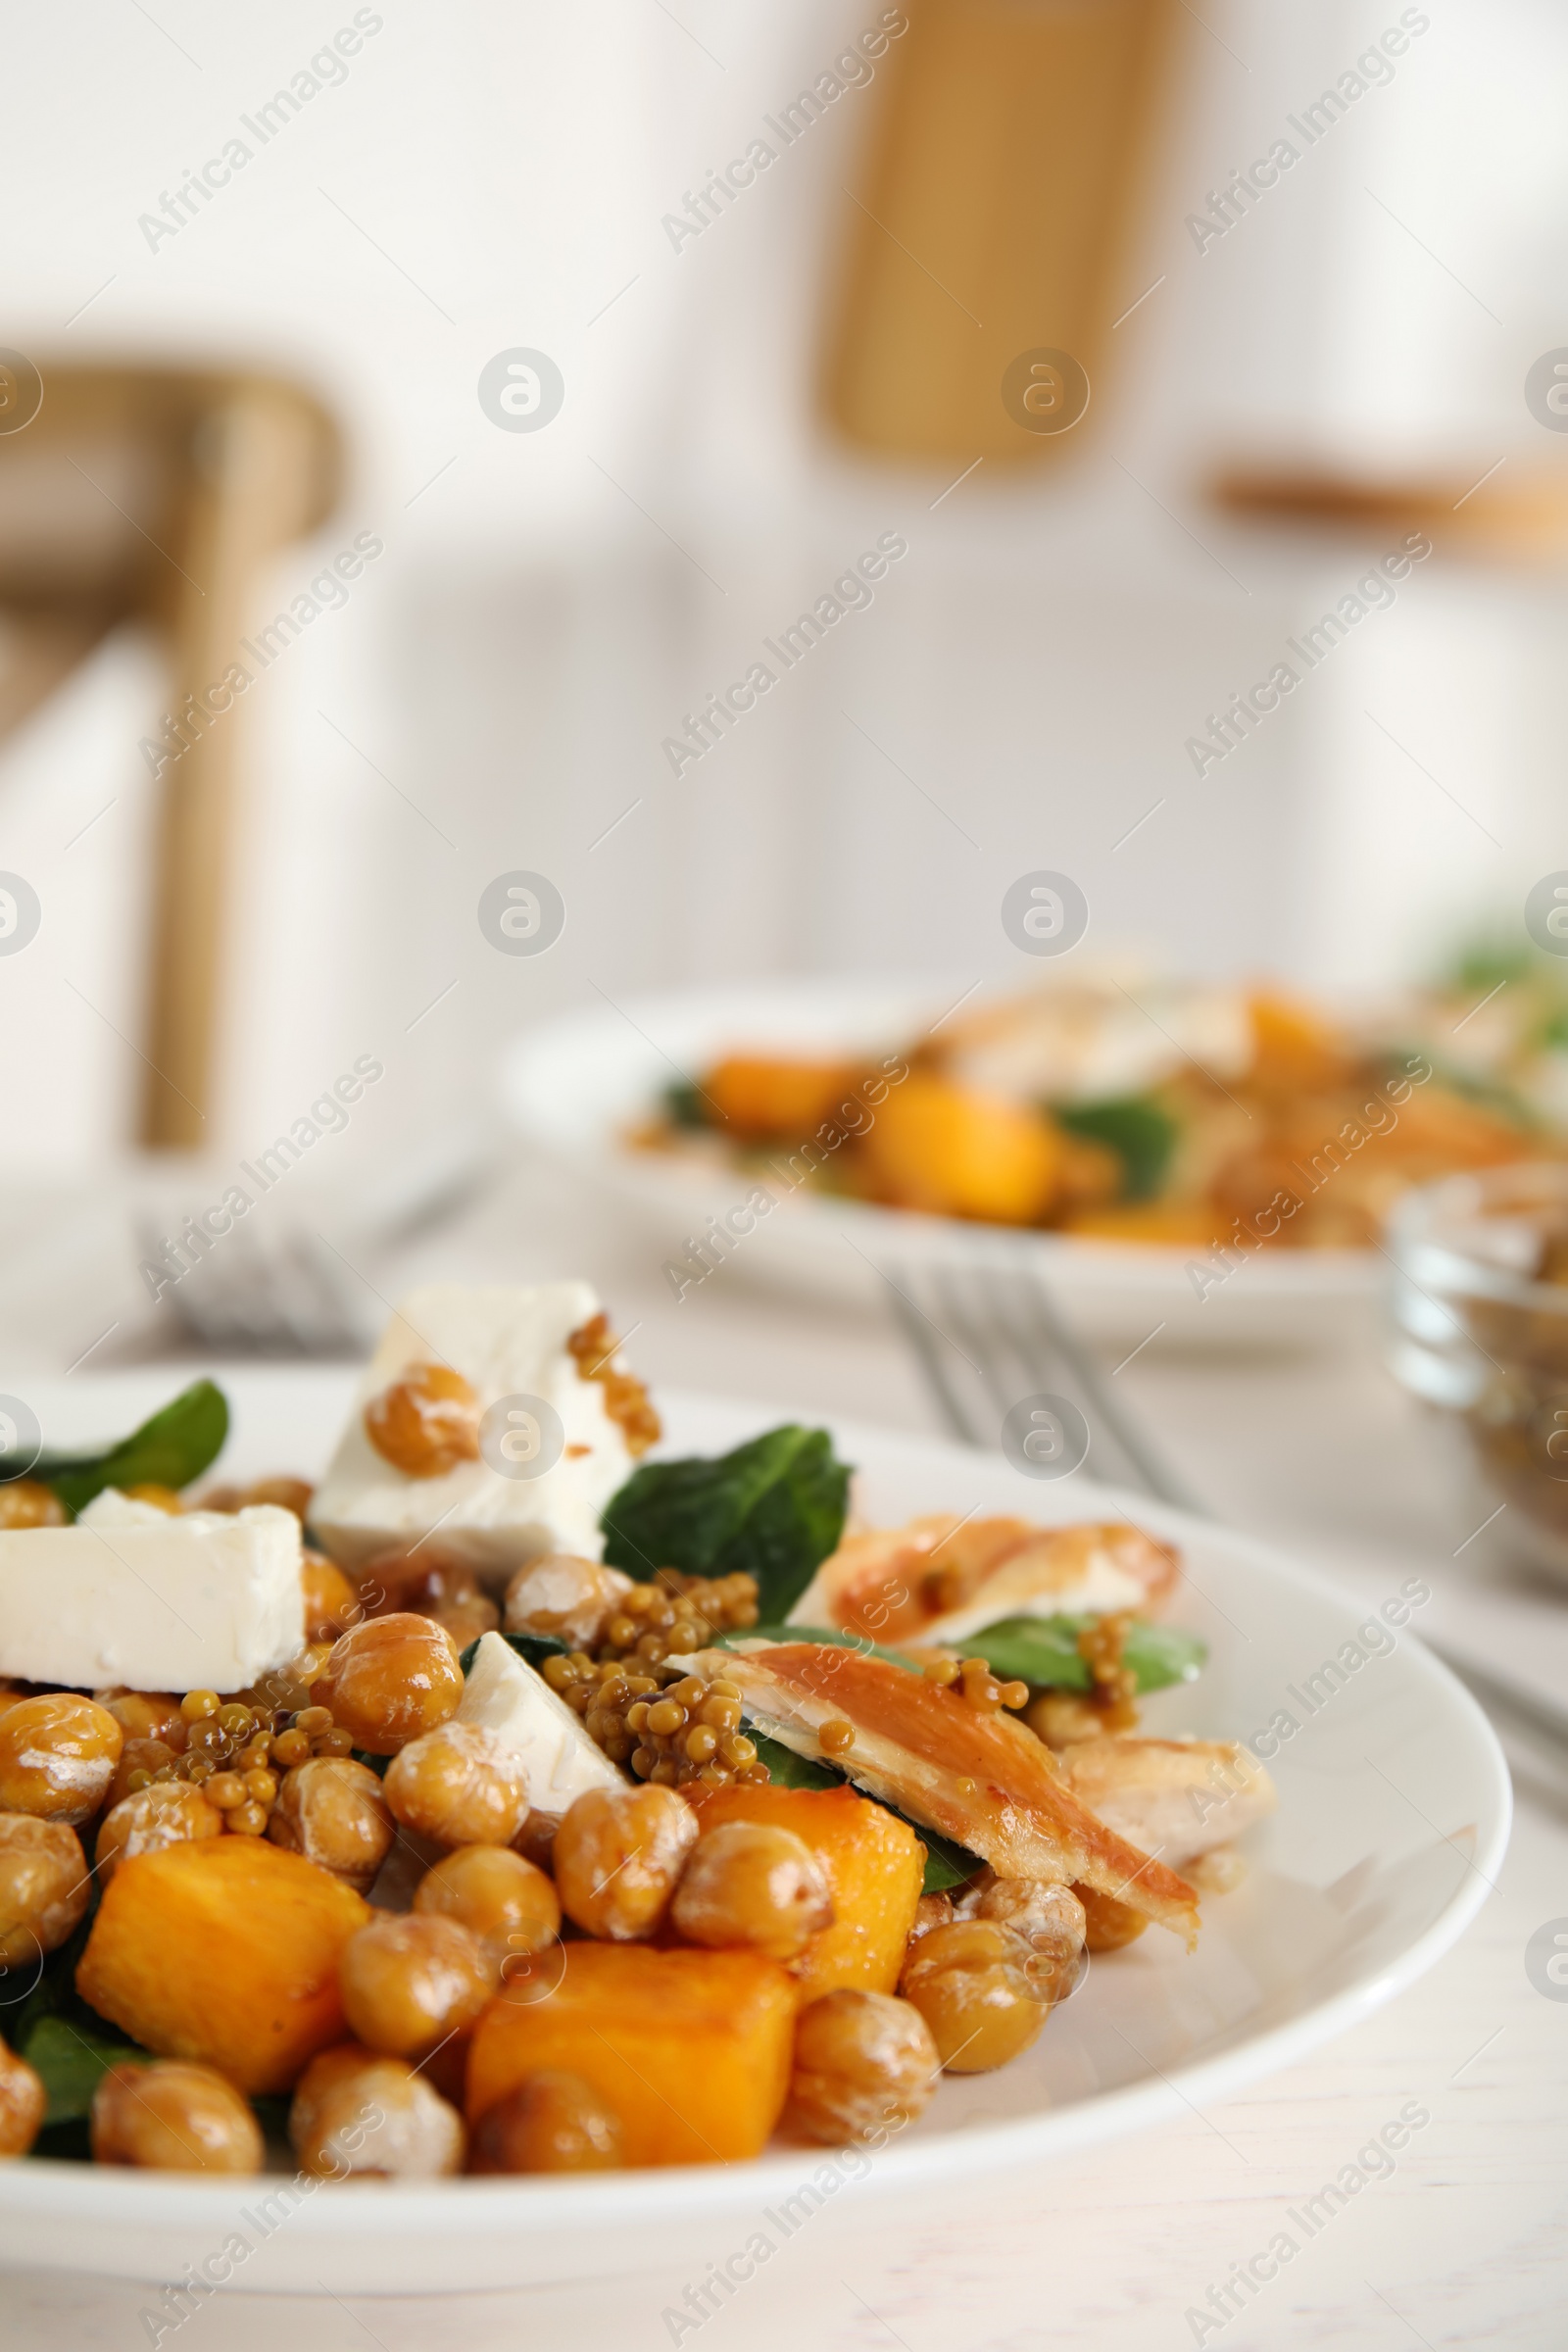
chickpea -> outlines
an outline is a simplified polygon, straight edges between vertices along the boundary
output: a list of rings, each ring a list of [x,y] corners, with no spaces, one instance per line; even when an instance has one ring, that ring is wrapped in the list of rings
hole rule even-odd
[[[135,1789],[143,1788],[167,1767],[174,1766],[175,1750],[161,1740],[127,1738],[105,1799],[106,1811],[117,1805]]]
[[[90,1875],[76,1831],[65,1824],[20,1813],[0,1813],[0,1971],[31,1970],[42,1955],[64,1943],[84,1914],[90,1890]]]
[[[46,2113],[49,2095],[41,2079],[29,2065],[0,2041],[0,2158],[25,2155],[32,2145]]]
[[[371,1768],[347,1758],[325,1757],[307,1760],[285,1773],[268,1827],[269,1838],[367,1894],[392,1845],[396,1832],[380,1782]]]
[[[89,2111],[92,2154],[98,2163],[161,2170],[253,2174],[261,2171],[265,2155],[263,2135],[249,2103],[222,2076],[205,2065],[177,2060],[160,2060],[146,2066],[126,2063],[111,2067],[100,2080]]]
[[[553,1858],[557,1886],[564,1913],[589,1934],[606,1940],[630,1940],[651,1936],[662,1921],[687,1854],[699,1836],[698,1818],[687,1801],[669,1787],[653,1784],[633,1790],[591,1789],[572,1802],[556,1837]]]
[[[846,1987],[807,2004],[797,2023],[789,2119],[808,2135],[833,2144],[864,2139],[876,2132],[897,2131],[918,2116],[929,2100],[940,2069],[936,2044],[924,2017],[908,2000]]]
[[[184,1505],[178,1493],[165,1484],[151,1481],[135,1482],[122,1491],[127,1499],[147,1504],[170,1516],[183,1515]]]
[[[404,1826],[445,1846],[508,1844],[520,1829],[528,1813],[527,1783],[514,1753],[493,1733],[471,1724],[450,1721],[402,1747],[389,1766],[383,1784],[385,1798],[394,1816]]]
[[[385,1460],[411,1478],[425,1479],[442,1476],[463,1461],[478,1459],[479,1398],[470,1384],[450,1365],[415,1364],[364,1407],[364,1425],[370,1444]]]
[[[268,1505],[288,1509],[303,1522],[308,1519],[309,1507],[315,1491],[311,1482],[290,1476],[272,1476],[254,1481],[243,1493],[241,1507]]]
[[[334,1644],[313,1689],[313,1697],[329,1708],[336,1724],[350,1732],[355,1745],[372,1754],[391,1754],[456,1713],[465,1686],[457,1646],[448,1633],[427,1618],[411,1613],[398,1613],[358,1624]]]
[[[1088,1696],[1069,1690],[1051,1690],[1044,1692],[1027,1707],[1021,1719],[1051,1749],[1061,1750],[1085,1740],[1101,1737],[1105,1729],[1104,1713]]]
[[[406,1611],[433,1617],[439,1622],[464,1613],[487,1614],[489,1621],[483,1630],[494,1630],[500,1621],[495,1605],[481,1592],[471,1560],[438,1539],[410,1548],[399,1547],[377,1555],[361,1571],[359,1592],[363,1614],[372,1617]]]
[[[322,1554],[308,1548],[303,1551],[302,1579],[305,1608],[305,1636],[307,1641],[334,1640],[358,1623],[365,1612],[354,1586],[338,1567]]]
[[[1145,1933],[1149,1923],[1144,1915],[1128,1905],[1080,1884],[1074,1886],[1073,1891],[1083,1907],[1086,1922],[1085,1948],[1092,1954],[1122,1948]]]
[[[382,1916],[357,1932],[344,1947],[338,1967],[344,2014],[353,2033],[366,2048],[418,2062],[451,2036],[470,2028],[494,1992],[493,1972],[477,1937],[457,1919],[430,1913]]]
[[[498,1630],[501,1620],[497,1603],[483,1592],[477,1591],[464,1599],[442,1602],[429,1610],[433,1620],[447,1630],[461,1652],[486,1633]]]
[[[555,2173],[616,2169],[621,2162],[622,2128],[619,2119],[582,2078],[564,2071],[540,2070],[486,2110],[474,2130],[469,2169],[474,2174]]]
[[[94,1692],[95,1698],[121,1723],[126,1745],[138,1741],[158,1740],[172,1752],[183,1752],[188,1732],[179,1697],[167,1693],[147,1693],[129,1690],[113,1690]]]
[[[440,1859],[419,1883],[412,1902],[415,1915],[432,1914],[456,1919],[476,1936],[497,1977],[506,1978],[509,1960],[520,1960],[550,1946],[559,1936],[562,1913],[556,1888],[545,1873],[512,1849],[483,1843],[464,1846]]]
[[[672,1903],[673,1926],[690,1941],[711,1947],[746,1946],[781,1962],[796,1957],[814,1934],[832,1924],[835,1909],[828,1882],[818,1859],[797,1834],[778,1826],[735,1821],[718,1825],[700,1836],[689,1856]]]
[[[977,1895],[971,1916],[1006,1926],[1027,1945],[1031,1956],[1028,1968],[1037,1995],[1048,2007],[1068,1996],[1078,1982],[1080,1957],[1085,1947],[1086,1922],[1085,1906],[1071,1887],[1052,1882],[1016,1879],[996,1881]]]
[[[462,2171],[466,2137],[462,2116],[410,2064],[347,2042],[320,2053],[306,2070],[294,2093],[289,2116],[289,2136],[303,2171],[311,2176],[341,2179],[353,2175],[429,2179]]]
[[[947,1891],[920,1895],[907,1940],[912,1944],[935,1928],[950,1924],[955,1916],[952,1898]]]
[[[0,1484],[0,1530],[16,1530],[64,1525],[67,1519],[64,1507],[50,1488],[40,1482],[25,1478],[19,1478]]]
[[[124,1797],[106,1814],[97,1833],[94,1866],[101,1886],[107,1886],[120,1861],[179,1842],[196,1841],[220,1836],[224,1828],[223,1812],[203,1788],[176,1780],[153,1784]]]
[[[199,1500],[197,1507],[205,1511],[233,1514],[244,1508],[265,1504],[288,1509],[303,1522],[307,1519],[314,1489],[309,1482],[291,1477],[278,1476],[264,1478],[244,1487],[224,1484],[208,1491]]]
[[[570,1648],[597,1648],[608,1621],[615,1612],[623,1595],[631,1592],[633,1581],[617,1570],[569,1554],[550,1554],[526,1563],[515,1572],[505,1592],[505,1631],[558,1638]]]
[[[122,1727],[105,1707],[90,1699],[63,1690],[26,1699],[0,1718],[0,1807],[74,1825],[91,1818],[106,1797],[122,1750]]]
[[[533,1808],[513,1841],[514,1850],[553,1878],[555,1841],[564,1816]]]
[[[1038,2035],[1047,2012],[1030,1977],[1030,1951],[1007,1927],[993,1921],[960,1921],[932,1931],[912,1946],[905,1962],[902,1989],[929,2026],[943,2066],[954,2072],[985,2071],[1007,2062],[1027,2048]]]

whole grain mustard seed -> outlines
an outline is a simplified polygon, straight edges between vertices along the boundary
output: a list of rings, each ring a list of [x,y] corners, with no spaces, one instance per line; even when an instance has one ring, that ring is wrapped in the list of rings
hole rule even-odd
[[[671,1787],[767,1781],[754,1741],[741,1733],[742,1708],[738,1687],[722,1677],[710,1679],[685,1673],[684,1659],[709,1646],[718,1633],[745,1630],[758,1622],[757,1584],[749,1574],[705,1580],[664,1569],[651,1584],[635,1586],[604,1628],[604,1638],[594,1654],[579,1650],[548,1657],[540,1669],[546,1681],[583,1720],[585,1729],[604,1752],[639,1780]]]
[[[150,1770],[139,1766],[126,1776],[126,1794],[156,1783],[184,1782],[201,1788],[222,1814],[225,1832],[252,1837],[265,1836],[275,1811],[283,1779],[291,1769],[316,1757],[347,1757],[353,1752],[353,1734],[335,1722],[330,1706],[310,1702],[307,1674],[316,1661],[306,1652],[297,1679],[290,1668],[271,1681],[295,1700],[294,1708],[273,1703],[273,1690],[247,1691],[226,1702],[210,1690],[189,1691],[180,1701],[180,1715],[189,1729],[186,1749]]]

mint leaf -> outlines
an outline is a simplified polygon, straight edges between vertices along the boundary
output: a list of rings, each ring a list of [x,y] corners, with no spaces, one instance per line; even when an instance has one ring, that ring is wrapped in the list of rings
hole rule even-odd
[[[828,1432],[785,1424],[721,1455],[642,1464],[612,1499],[603,1516],[606,1561],[642,1582],[651,1582],[662,1567],[710,1579],[744,1571],[758,1580],[760,1616],[780,1623],[840,1539],[847,1502],[850,1469],[835,1457]]]
[[[1003,1620],[953,1645],[963,1654],[982,1657],[994,1674],[1043,1687],[1089,1691],[1094,1679],[1078,1648],[1078,1636],[1096,1621],[1094,1614],[1063,1614],[1046,1618],[1018,1617]],[[1183,1630],[1135,1618],[1128,1624],[1122,1647],[1123,1662],[1136,1674],[1139,1693],[1194,1679],[1207,1660],[1206,1643]]]
[[[220,1389],[205,1378],[188,1387],[122,1442],[88,1454],[42,1454],[27,1475],[49,1486],[73,1517],[105,1489],[156,1483],[179,1492],[205,1471],[222,1448],[229,1426],[228,1404]]]

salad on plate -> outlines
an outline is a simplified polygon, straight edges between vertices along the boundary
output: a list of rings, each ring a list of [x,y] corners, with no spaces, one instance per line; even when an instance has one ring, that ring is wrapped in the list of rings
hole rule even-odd
[[[323,1477],[200,1487],[227,1433],[222,1394],[202,1380],[123,1441],[91,1453],[36,1456],[0,1485],[0,2153],[178,2172],[249,2174],[285,2161],[321,2180],[578,2172],[748,2160],[778,2139],[878,2145],[920,2114],[940,2077],[1003,2068],[1034,2043],[1088,1966],[1153,1930],[1194,1946],[1202,1899],[1222,1902],[1245,1871],[1235,1843],[1275,1802],[1267,1771],[1235,1740],[1145,1737],[1142,1695],[1200,1675],[1204,1646],[1181,1628],[1177,1551],[1131,1525],[934,1513],[896,1528],[861,1525],[829,1432],[787,1423],[714,1456],[662,1458],[659,1415],[586,1283],[522,1289],[424,1288],[392,1315]]]

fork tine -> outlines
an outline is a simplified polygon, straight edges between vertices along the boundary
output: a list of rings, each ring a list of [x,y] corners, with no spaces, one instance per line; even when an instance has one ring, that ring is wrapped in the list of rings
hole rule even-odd
[[[1124,1481],[1179,1507],[1200,1511],[1202,1507],[1164,1463],[1157,1448],[1139,1422],[1110,1389],[1107,1377],[1052,1294],[1033,1269],[1019,1265],[1010,1298],[1026,1328],[1030,1313],[1054,1353],[1068,1367],[1082,1405],[1088,1406],[1123,1456],[1132,1474]]]
[[[1009,1385],[1004,1372],[1005,1337],[998,1328],[988,1300],[970,1269],[943,1265],[932,1270],[932,1288],[947,1322],[962,1335],[961,1348],[977,1375],[985,1400],[986,1445],[994,1444],[1001,1409],[998,1401]]]
[[[926,1270],[933,1314],[925,1313],[912,1274],[903,1270],[903,1284],[888,1280],[895,1312],[945,1420],[968,1444],[994,1446],[1018,1375],[1028,1392],[1060,1393],[1078,1406],[1101,1447],[1101,1476],[1191,1510],[1202,1508],[1167,1468],[1135,1417],[1110,1390],[1101,1367],[1033,1267],[1015,1259],[1004,1264],[951,1264]],[[977,1414],[963,1401],[939,1339],[964,1358],[977,1378],[985,1409]]]
[[[912,1294],[913,1276],[903,1267],[894,1270],[882,1269],[892,1309],[916,1358],[940,1411],[959,1440],[977,1446],[985,1443],[972,1419],[964,1410],[940,1345],[947,1335],[921,1308]]]

